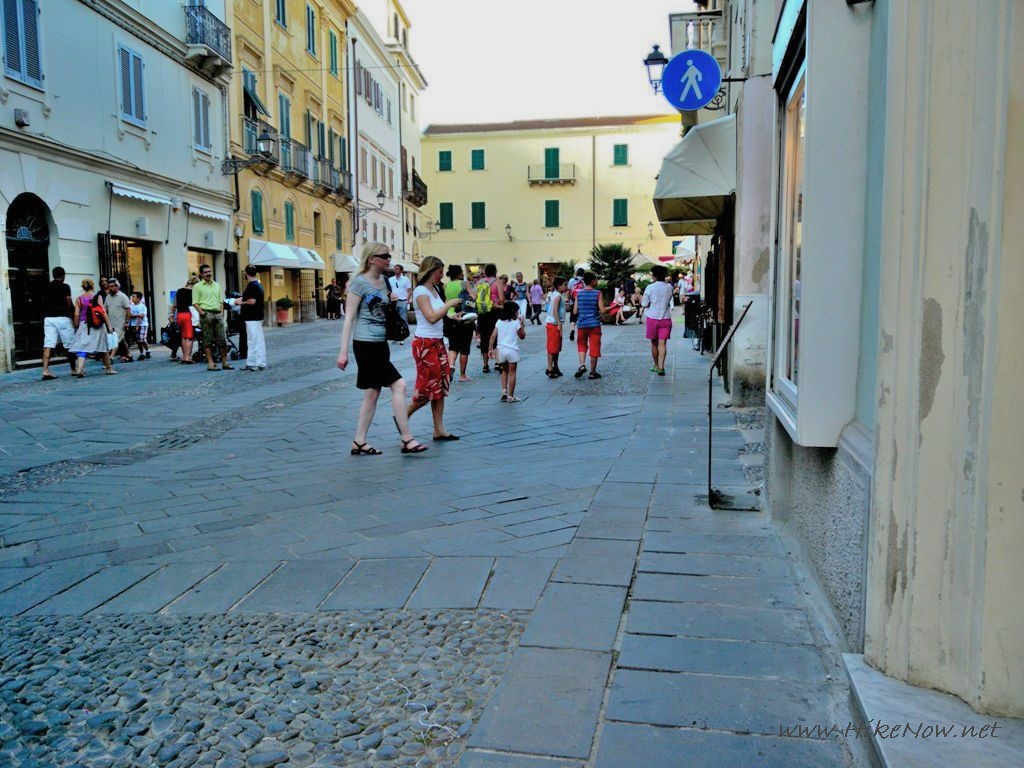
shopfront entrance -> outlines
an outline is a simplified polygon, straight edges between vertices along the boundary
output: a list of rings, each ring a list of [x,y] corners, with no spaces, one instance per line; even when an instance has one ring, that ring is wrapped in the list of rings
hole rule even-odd
[[[42,354],[44,297],[46,287],[50,279],[49,250],[50,237],[49,210],[43,201],[35,195],[26,193],[16,197],[9,208],[4,228],[8,255],[8,279],[10,291],[14,341],[13,358],[15,363],[39,360]]]
[[[99,237],[99,276],[118,278],[123,293],[130,295],[134,291],[142,292],[147,308],[153,313],[155,306],[155,300],[153,274],[153,247],[150,242],[102,234]],[[154,341],[154,333],[159,327],[151,317],[150,324],[150,341]]]

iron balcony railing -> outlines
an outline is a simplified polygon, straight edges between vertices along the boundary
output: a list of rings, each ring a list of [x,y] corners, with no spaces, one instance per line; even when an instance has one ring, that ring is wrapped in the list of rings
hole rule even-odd
[[[670,14],[670,26],[673,50],[677,52],[686,49],[694,49],[701,50],[712,55],[722,63],[727,63],[725,60],[728,42],[728,30],[721,10]]]
[[[232,59],[231,33],[229,27],[219,19],[206,7],[189,5],[184,8],[186,15],[186,42],[190,45],[204,45],[214,51],[223,59],[229,63]]]
[[[542,183],[546,182],[553,183],[575,182],[576,178],[576,169],[574,163],[560,163],[556,164],[543,163],[528,166],[528,181],[531,183]]]
[[[336,172],[328,158],[321,156],[312,157],[311,163],[314,169],[314,173],[311,177],[314,183],[327,188],[332,189],[336,188],[334,181],[334,173]]]
[[[259,136],[265,131],[277,140],[277,132],[275,128],[263,120],[243,117],[243,147],[246,154],[252,156],[261,154],[259,150],[258,143]]]
[[[334,173],[337,174],[337,182],[334,187],[337,194],[348,199],[352,199],[353,195],[352,188],[352,174],[348,171],[335,169]]]
[[[307,147],[294,139],[280,137],[279,142],[279,168],[286,173],[292,173],[302,176],[308,176],[308,161],[309,151]]]
[[[421,207],[427,204],[428,200],[428,188],[425,182],[421,178],[418,173],[414,170],[411,175],[411,187],[405,191],[404,196],[409,203],[417,207]]]

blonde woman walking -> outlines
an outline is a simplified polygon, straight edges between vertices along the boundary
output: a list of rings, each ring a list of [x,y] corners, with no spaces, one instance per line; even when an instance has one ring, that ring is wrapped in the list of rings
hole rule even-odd
[[[414,438],[409,430],[406,406],[406,383],[391,362],[385,324],[385,305],[397,298],[389,291],[382,273],[390,264],[391,254],[388,246],[382,243],[370,242],[363,247],[360,270],[348,285],[340,352],[337,359],[338,369],[345,370],[348,363],[350,341],[357,366],[356,386],[364,391],[351,451],[351,455],[379,455],[383,452],[367,444],[367,432],[373,417],[382,388],[387,386],[391,390],[394,419],[400,434],[403,454],[420,453],[429,449]]]

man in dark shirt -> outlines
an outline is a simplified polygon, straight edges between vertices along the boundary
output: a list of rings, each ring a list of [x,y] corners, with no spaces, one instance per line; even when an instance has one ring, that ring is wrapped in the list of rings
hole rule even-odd
[[[256,267],[250,264],[244,269],[248,282],[239,301],[241,318],[244,322],[248,343],[246,363],[242,370],[256,370],[263,371],[266,367],[266,353],[263,324],[265,310],[264,299],[264,290],[258,279]]]
[[[58,345],[62,345],[67,353],[72,372],[75,370],[75,359],[70,353],[70,348],[75,335],[75,329],[72,321],[73,309],[70,286],[65,283],[65,270],[60,266],[52,268],[53,279],[46,288],[44,303],[44,339],[42,380],[52,380],[57,378],[50,370],[49,364],[51,353]]]

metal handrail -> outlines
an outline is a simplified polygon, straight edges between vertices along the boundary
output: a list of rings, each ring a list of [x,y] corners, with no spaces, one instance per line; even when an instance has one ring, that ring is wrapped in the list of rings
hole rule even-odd
[[[309,152],[308,148],[296,140],[282,137],[279,141],[279,162],[281,170],[287,173],[294,173],[304,176],[308,176],[307,159]]]
[[[708,370],[708,465],[707,482],[708,502],[711,509],[720,509],[736,511],[759,511],[758,507],[738,507],[721,505],[717,503],[726,500],[728,496],[714,489],[712,483],[712,472],[713,456],[712,452],[713,440],[713,384],[714,372],[719,360],[730,344],[737,329],[751,307],[753,302],[747,302],[736,321],[732,325],[715,352]]]
[[[184,8],[186,16],[186,43],[190,45],[204,45],[214,51],[226,61],[230,62],[232,57],[231,34],[230,28],[207,8],[203,6],[190,6]]]

